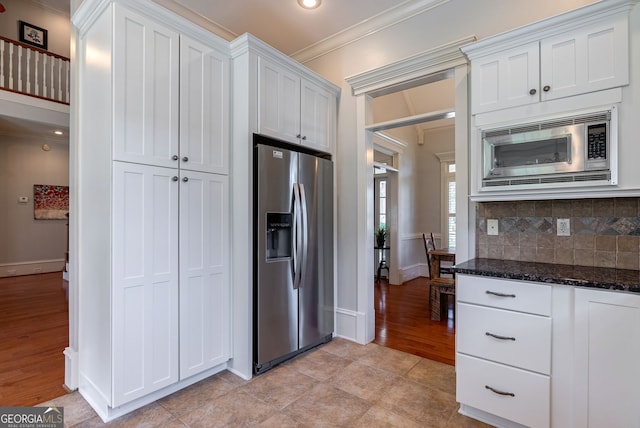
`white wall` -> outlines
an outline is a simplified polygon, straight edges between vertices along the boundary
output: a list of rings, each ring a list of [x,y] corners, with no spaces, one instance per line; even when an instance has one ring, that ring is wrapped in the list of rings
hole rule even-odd
[[[33,208],[33,184],[69,185],[69,145],[33,138],[0,135],[0,243],[0,276],[6,276],[8,270],[17,270],[17,274],[34,272],[34,267],[22,272],[22,266],[33,266],[48,271],[40,265],[49,260],[57,260],[57,271],[62,270],[64,264],[58,261],[65,259],[67,236],[66,220],[35,220]],[[27,196],[29,201],[25,204],[17,202],[19,196]],[[52,148],[49,152],[42,150],[44,141]]]
[[[534,2],[503,0],[485,0],[478,2],[463,0],[451,0],[443,5],[363,38],[304,64],[342,87],[339,113],[337,165],[338,221],[338,307],[354,311],[365,309],[358,308],[357,277],[357,222],[362,220],[356,218],[358,198],[356,187],[357,156],[356,103],[350,88],[344,78],[383,66],[470,35],[475,35],[480,39],[591,3],[591,0],[541,0]]]

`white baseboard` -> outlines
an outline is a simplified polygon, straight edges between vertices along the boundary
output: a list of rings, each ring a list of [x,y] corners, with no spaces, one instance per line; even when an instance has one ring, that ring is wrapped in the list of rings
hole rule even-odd
[[[66,347],[63,353],[65,356],[65,382],[64,386],[71,391],[78,389],[78,353],[72,347]]]
[[[336,308],[336,330],[335,335],[361,344],[365,344],[370,343],[366,336],[366,314],[361,312],[354,311],[342,308]]]
[[[41,273],[60,272],[64,270],[65,263],[65,259],[56,259],[52,260],[45,260],[26,262],[0,264],[0,277],[5,277],[36,274]]]
[[[420,263],[410,266],[404,267],[399,269],[399,272],[401,283],[403,283],[419,277],[429,277],[429,271],[427,263]]]

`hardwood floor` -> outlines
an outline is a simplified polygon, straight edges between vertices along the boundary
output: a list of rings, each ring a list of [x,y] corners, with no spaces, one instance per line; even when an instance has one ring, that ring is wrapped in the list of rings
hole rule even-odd
[[[62,282],[62,272],[34,275],[0,278],[0,406],[32,406],[52,399],[68,393],[63,387],[65,358],[62,352],[68,344],[68,308]]]
[[[376,334],[374,342],[380,345],[398,350],[429,359],[453,365],[455,361],[455,330],[453,314],[453,299],[449,299],[449,306],[446,320],[434,321],[430,320],[431,314],[428,304],[428,278],[417,278],[400,285],[391,285],[383,278],[380,282],[375,284],[374,302],[376,315]]]

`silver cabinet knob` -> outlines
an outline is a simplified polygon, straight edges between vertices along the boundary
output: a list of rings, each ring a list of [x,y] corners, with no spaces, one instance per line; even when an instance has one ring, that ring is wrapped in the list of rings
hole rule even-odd
[[[182,159],[182,161],[186,162],[190,159],[186,156],[184,156]]]
[[[187,177],[183,177],[182,180],[184,182],[188,182],[189,180],[189,178]]]
[[[173,180],[174,182],[179,180],[180,179],[176,176],[173,176],[172,178],[172,182]]]
[[[547,92],[551,89],[550,86],[547,85],[543,87],[543,91]]]
[[[537,92],[537,90],[535,89],[531,89],[529,92],[530,95],[535,95]]]
[[[173,155],[172,158],[172,160],[176,161],[177,160],[180,158],[176,155]]]

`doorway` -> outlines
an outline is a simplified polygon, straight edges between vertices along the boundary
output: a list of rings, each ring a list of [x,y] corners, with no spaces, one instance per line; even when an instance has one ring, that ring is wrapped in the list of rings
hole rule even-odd
[[[452,42],[415,56],[347,79],[356,98],[357,137],[356,142],[358,153],[363,154],[358,163],[358,176],[371,178],[358,182],[357,194],[363,199],[363,203],[358,205],[357,218],[369,218],[358,226],[357,233],[358,245],[364,248],[373,246],[373,218],[368,217],[367,207],[373,207],[373,161],[374,137],[377,133],[400,126],[408,126],[438,118],[442,119],[449,115],[453,116],[455,134],[454,139],[456,168],[458,172],[456,176],[456,251],[462,259],[468,259],[469,247],[473,248],[473,232],[469,226],[475,219],[469,202],[465,196],[468,192],[468,64],[459,47],[472,41],[473,37]],[[418,114],[391,121],[370,123],[373,118],[372,106],[375,98],[392,93],[448,78],[453,79],[454,93],[454,104],[451,111],[439,110],[424,114]],[[363,314],[363,329],[355,332],[359,335],[353,339],[361,343],[369,343],[374,339],[375,333],[374,293],[371,284],[374,280],[368,273],[373,271],[373,259],[357,254],[357,265],[364,268],[358,271],[357,282],[358,303],[357,312]],[[399,246],[401,233],[391,237],[391,246]],[[404,180],[400,176],[399,183]],[[404,235],[402,239],[411,237]]]

